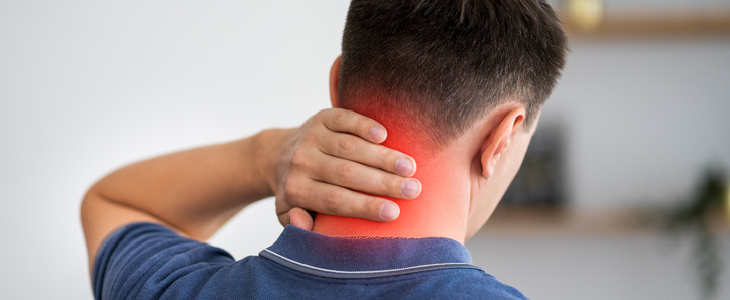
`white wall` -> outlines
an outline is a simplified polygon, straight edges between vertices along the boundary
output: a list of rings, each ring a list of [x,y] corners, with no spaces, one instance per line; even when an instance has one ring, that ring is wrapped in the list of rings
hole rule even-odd
[[[0,242],[0,299],[90,299],[85,250],[78,215],[80,201],[86,189],[104,174],[124,164],[147,157],[184,148],[241,138],[268,127],[296,126],[328,104],[329,67],[339,53],[340,37],[347,7],[346,1],[0,1],[0,202]],[[231,225],[239,229],[262,223],[255,231],[224,231],[214,241],[231,249],[237,257],[256,253],[271,244],[281,229],[274,215],[273,203],[268,201],[251,208]]]
[[[710,165],[720,165],[730,171],[730,36],[694,38],[650,38],[591,40],[577,40],[571,43],[572,51],[562,80],[545,107],[542,122],[561,122],[567,130],[569,193],[574,204],[585,207],[602,207],[665,203],[687,195],[705,168]]]
[[[330,64],[338,53],[347,1],[10,1],[0,0],[0,233],[0,299],[91,299],[78,211],[81,197],[89,185],[106,173],[126,163],[170,151],[243,137],[268,127],[296,126],[328,104],[327,80]],[[704,164],[714,159],[730,165],[729,100],[730,40],[708,38],[685,40],[643,40],[575,41],[564,78],[544,111],[543,122],[560,119],[569,125],[570,194],[575,205],[598,207],[657,201],[688,193],[692,181]],[[663,260],[646,261],[640,257],[651,257],[654,249],[631,238],[604,241],[597,247],[616,255],[604,263],[587,254],[597,249],[592,242],[564,244],[554,240],[477,239],[468,244],[477,262],[491,272],[492,258],[521,256],[530,263],[521,265],[542,275],[553,266],[569,266],[573,256],[595,263],[594,273],[578,268],[559,269],[566,281],[601,274],[601,270],[612,270],[624,276],[604,276],[605,282],[583,286],[582,295],[589,289],[601,289],[607,296],[618,295],[612,287],[629,285],[648,276],[677,283],[665,270],[682,270],[682,257],[665,261],[667,267],[648,272],[647,264],[661,265]],[[269,245],[280,231],[270,199],[245,210],[211,241],[229,250],[238,258],[255,253]],[[508,271],[510,264],[494,265],[494,274],[537,298],[560,298],[547,292],[546,283]],[[550,260],[538,259],[528,249],[547,247],[566,254]],[[636,285],[637,299],[655,299],[654,286]],[[680,295],[693,295],[691,279],[674,287]],[[617,267],[616,261],[632,262]]]
[[[494,237],[469,240],[466,244],[472,254],[474,262],[501,281],[516,287],[530,299],[551,300],[579,299],[602,300],[631,299],[700,299],[697,271],[693,260],[694,242],[688,235],[677,239],[650,233],[633,233],[625,235],[582,236],[568,236],[562,235],[538,236]],[[726,235],[718,240],[721,249],[718,254],[725,260],[725,272],[719,279],[719,290],[716,299],[730,299],[730,275],[726,270],[730,257],[730,236]]]

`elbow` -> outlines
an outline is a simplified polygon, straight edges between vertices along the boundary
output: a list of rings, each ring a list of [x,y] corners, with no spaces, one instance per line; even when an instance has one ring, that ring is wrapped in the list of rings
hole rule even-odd
[[[92,206],[92,202],[97,198],[96,195],[97,193],[95,189],[95,184],[87,191],[81,201],[79,208],[79,215],[82,227],[85,228],[88,223],[91,211],[90,207]]]

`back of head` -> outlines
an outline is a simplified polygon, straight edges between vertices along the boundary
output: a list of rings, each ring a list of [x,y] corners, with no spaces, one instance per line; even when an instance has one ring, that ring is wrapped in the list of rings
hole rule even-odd
[[[493,108],[508,101],[521,101],[527,112],[525,123],[527,129],[555,85],[565,62],[566,38],[554,11],[544,0],[352,0],[348,14],[342,42],[342,61],[338,84],[338,102],[340,107],[351,109],[376,119],[386,119],[403,131],[409,131],[422,142],[435,149],[446,145],[483,117]]]

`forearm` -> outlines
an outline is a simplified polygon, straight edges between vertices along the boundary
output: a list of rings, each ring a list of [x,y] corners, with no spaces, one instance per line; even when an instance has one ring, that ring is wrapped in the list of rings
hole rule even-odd
[[[307,210],[333,215],[363,218],[375,221],[392,221],[398,216],[392,214],[393,202],[373,195],[380,195],[409,200],[418,195],[402,194],[404,183],[416,170],[415,161],[402,153],[379,145],[387,136],[385,129],[375,121],[351,111],[333,108],[321,111],[298,128],[267,130],[243,140],[178,152],[129,165],[110,174],[95,184],[87,193],[81,205],[81,219],[91,266],[93,266],[96,251],[108,234],[120,226],[135,222],[151,222],[165,224],[183,235],[202,241],[206,240],[242,208],[256,200],[275,195],[278,219],[283,225],[291,224],[311,230],[314,221]],[[405,159],[408,167],[399,169]],[[339,176],[350,173],[354,176]]]
[[[122,168],[110,174],[95,184],[89,191],[83,202],[102,201],[113,205],[85,205],[95,208],[86,213],[96,213],[100,210],[113,210],[119,207],[131,209],[158,219],[183,234],[199,240],[207,239],[235,214],[247,205],[257,200],[274,195],[267,181],[273,174],[271,158],[273,144],[279,141],[282,130],[263,132],[248,138],[228,143],[198,148],[170,154],[136,163]]]

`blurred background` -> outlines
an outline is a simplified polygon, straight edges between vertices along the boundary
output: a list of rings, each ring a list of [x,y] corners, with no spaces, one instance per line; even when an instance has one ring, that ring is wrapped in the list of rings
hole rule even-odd
[[[348,2],[340,0],[278,1],[0,1],[0,256],[0,299],[92,299],[86,255],[77,209],[87,188],[106,173],[131,162],[177,150],[242,138],[266,128],[297,126],[329,104],[328,84],[329,68],[338,53]],[[725,0],[582,0],[554,1],[570,34],[571,51],[561,82],[544,108],[538,132],[513,187],[484,229],[467,243],[476,265],[535,299],[730,299],[730,231],[720,190],[727,189],[730,160],[730,3]],[[231,252],[238,259],[254,254],[271,244],[282,229],[275,217],[272,198],[248,207],[209,241]]]

